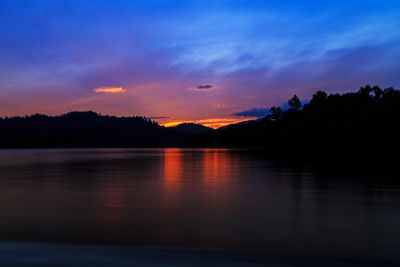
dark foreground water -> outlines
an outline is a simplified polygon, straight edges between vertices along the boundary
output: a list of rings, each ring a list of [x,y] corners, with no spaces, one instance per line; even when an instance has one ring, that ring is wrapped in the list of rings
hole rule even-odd
[[[43,265],[119,266],[142,265],[217,265],[236,266],[272,264],[331,265],[400,265],[400,186],[377,175],[374,179],[344,172],[317,172],[307,168],[293,169],[245,151],[209,149],[57,149],[53,150],[0,150],[0,266],[18,266],[33,263]]]

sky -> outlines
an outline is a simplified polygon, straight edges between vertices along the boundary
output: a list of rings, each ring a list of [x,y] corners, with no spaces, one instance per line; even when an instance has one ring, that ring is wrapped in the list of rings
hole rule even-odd
[[[55,115],[77,110],[91,110],[104,114],[122,116],[145,116],[165,125],[172,125],[184,121],[197,122],[216,128],[227,124],[259,117],[263,110],[274,105],[279,106],[295,94],[307,101],[318,89],[333,93],[353,91],[367,84],[400,88],[400,0],[326,1],[315,0],[293,1],[211,0],[203,1],[189,0],[131,0],[127,1],[83,0],[0,0],[0,117],[40,113]]]

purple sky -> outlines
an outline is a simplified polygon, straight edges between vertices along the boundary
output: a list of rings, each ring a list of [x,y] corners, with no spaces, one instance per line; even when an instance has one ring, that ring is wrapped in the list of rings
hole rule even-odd
[[[231,115],[255,108],[259,109],[282,104],[295,93],[302,99],[309,99],[315,91],[341,92],[354,91],[365,84],[400,87],[400,1],[394,1],[200,1],[76,1],[0,0],[0,116],[21,115],[36,113],[57,114],[75,110],[91,110],[105,114],[155,116],[160,123],[187,121],[213,122],[213,126],[250,118]]]

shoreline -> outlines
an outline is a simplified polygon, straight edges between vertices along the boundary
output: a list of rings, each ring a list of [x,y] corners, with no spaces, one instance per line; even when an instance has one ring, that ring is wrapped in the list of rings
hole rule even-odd
[[[260,253],[234,252],[199,249],[171,248],[130,246],[74,245],[28,242],[6,242],[0,241],[0,266],[114,266],[118,267],[125,266],[340,266],[396,266],[396,262],[374,262],[326,259],[303,258],[297,257],[274,256]]]

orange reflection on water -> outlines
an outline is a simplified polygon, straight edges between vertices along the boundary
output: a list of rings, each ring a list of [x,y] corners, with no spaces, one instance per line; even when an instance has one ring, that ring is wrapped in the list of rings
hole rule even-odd
[[[182,177],[182,164],[183,166],[182,157],[182,153],[181,149],[175,148],[169,148],[164,150],[164,188],[165,192],[169,197],[173,197],[180,189],[180,184]]]
[[[214,222],[219,222],[225,220],[230,216],[232,199],[235,194],[235,185],[234,187],[235,174],[232,169],[234,166],[234,160],[231,156],[231,154],[226,152],[226,150],[216,149],[205,149],[203,156],[202,191],[203,199],[203,203],[212,217]]]
[[[191,190],[195,192],[201,189],[205,201],[212,200],[218,198],[225,197],[228,190],[232,189],[232,182],[235,176],[233,171],[235,163],[234,159],[229,152],[227,154],[225,149],[203,149],[194,153],[190,150],[174,149],[164,149],[164,156],[163,179],[164,204],[168,206],[174,206],[179,202],[181,197]],[[182,190],[184,186],[186,189]]]
[[[221,179],[226,180],[230,173],[230,159],[228,153],[224,153],[225,150],[217,149],[204,149],[204,177],[205,181],[221,182]]]

